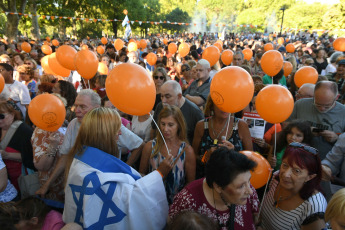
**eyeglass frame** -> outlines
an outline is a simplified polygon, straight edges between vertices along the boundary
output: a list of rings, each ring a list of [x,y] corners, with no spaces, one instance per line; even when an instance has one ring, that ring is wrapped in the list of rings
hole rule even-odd
[[[320,105],[315,103],[315,97],[313,100],[313,105],[317,108],[323,107],[325,110],[329,110],[330,109],[335,105],[336,101],[337,98],[335,97],[331,105],[329,106],[330,105],[324,106],[326,105]]]

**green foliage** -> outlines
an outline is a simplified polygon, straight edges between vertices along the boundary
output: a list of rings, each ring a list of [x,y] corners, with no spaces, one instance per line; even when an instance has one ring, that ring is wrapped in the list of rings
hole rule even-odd
[[[189,18],[188,13],[183,11],[179,8],[175,8],[175,9],[165,16],[166,20],[172,22],[189,22],[190,20],[190,16]],[[165,24],[164,23],[163,28],[169,30],[173,33],[174,32],[182,32],[186,30],[187,26],[183,25],[177,25]]]

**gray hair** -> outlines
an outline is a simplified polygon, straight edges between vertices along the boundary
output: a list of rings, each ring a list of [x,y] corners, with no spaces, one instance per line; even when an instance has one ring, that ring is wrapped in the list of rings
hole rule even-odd
[[[182,94],[182,90],[180,85],[177,81],[173,80],[169,80],[167,81],[162,85],[169,85],[171,86],[173,90],[176,95],[181,94]]]
[[[323,88],[325,88],[331,90],[334,94],[336,97],[338,94],[338,88],[337,83],[330,81],[321,81],[317,82],[314,89],[314,94],[318,89]]]
[[[90,89],[85,89],[81,90],[78,94],[78,95],[85,96],[89,96],[91,100],[92,105],[95,106],[101,106],[101,99],[99,95],[97,93]]]
[[[242,51],[236,51],[233,56],[240,55],[242,60],[244,60],[244,55]]]
[[[209,69],[210,68],[210,64],[209,61],[208,61],[205,59],[200,59],[198,62],[198,64],[202,65],[204,68]]]
[[[336,63],[337,59],[341,56],[344,56],[343,52],[337,51],[333,53],[330,57],[330,63]]]

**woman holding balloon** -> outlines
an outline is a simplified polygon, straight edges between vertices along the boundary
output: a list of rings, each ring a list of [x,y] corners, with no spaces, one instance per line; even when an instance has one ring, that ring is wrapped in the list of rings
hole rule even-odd
[[[266,195],[263,202],[261,216],[263,229],[267,230],[284,229],[299,229],[306,230],[323,229],[325,226],[324,215],[327,205],[326,200],[320,191],[321,171],[321,165],[317,150],[309,146],[294,142],[289,144],[283,157],[280,171],[276,172],[273,176],[269,191]]]

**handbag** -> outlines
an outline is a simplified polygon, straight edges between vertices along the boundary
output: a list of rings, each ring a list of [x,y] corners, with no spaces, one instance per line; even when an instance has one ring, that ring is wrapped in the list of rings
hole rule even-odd
[[[27,175],[23,175],[19,176],[18,180],[18,184],[20,189],[21,195],[21,199],[34,195],[37,190],[40,189],[41,186],[39,181],[38,172],[34,172],[34,173]]]

